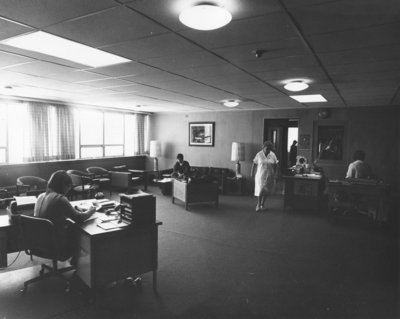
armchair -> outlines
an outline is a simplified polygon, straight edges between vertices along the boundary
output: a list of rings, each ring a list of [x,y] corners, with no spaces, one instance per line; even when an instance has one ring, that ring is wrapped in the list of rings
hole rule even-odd
[[[185,209],[188,210],[188,205],[193,203],[210,202],[215,202],[215,206],[218,206],[219,202],[219,197],[218,184],[215,182],[189,182],[173,179],[173,185],[172,204],[177,199],[181,201],[185,204]]]
[[[93,180],[91,177],[91,175],[85,172],[77,170],[68,170],[67,173],[70,176],[72,180],[72,188],[69,194],[69,195],[72,199],[75,195],[81,195],[82,200],[88,196],[90,198],[94,196],[93,192],[94,193],[98,189],[98,185],[94,184]]]
[[[75,268],[72,266],[60,269],[58,267],[58,261],[64,261],[71,257],[71,254],[63,253],[58,244],[54,224],[48,219],[34,217],[30,216],[20,215],[20,223],[23,242],[26,252],[30,255],[52,260],[52,267],[42,263],[39,276],[24,282],[24,286],[21,290],[22,293],[25,293],[29,284],[39,281],[52,276],[58,276],[67,282],[66,291],[67,293],[69,290],[69,281],[62,274]],[[47,269],[48,273],[44,273]]]
[[[111,184],[111,175],[109,171],[101,167],[89,167],[86,169],[93,179],[94,182],[98,183],[101,191],[103,188],[108,188],[110,192],[110,197],[112,193]]]
[[[46,180],[39,177],[33,176],[22,176],[17,178],[16,184],[17,194],[22,195],[20,194],[25,194],[28,196],[37,196],[41,193],[46,191],[47,186],[47,182]]]

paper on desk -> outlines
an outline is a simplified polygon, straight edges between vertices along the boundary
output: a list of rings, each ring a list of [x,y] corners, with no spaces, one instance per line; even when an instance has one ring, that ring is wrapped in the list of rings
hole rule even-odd
[[[127,223],[122,221],[108,221],[110,222],[106,222],[98,223],[97,226],[106,230],[110,229],[126,227],[130,225],[130,224]]]

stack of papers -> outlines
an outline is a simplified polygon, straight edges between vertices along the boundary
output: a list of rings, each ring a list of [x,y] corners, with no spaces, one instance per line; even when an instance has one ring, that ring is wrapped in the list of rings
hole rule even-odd
[[[130,225],[130,224],[123,221],[117,220],[112,220],[114,221],[102,222],[98,223],[97,226],[101,228],[106,230],[110,229],[126,227]]]

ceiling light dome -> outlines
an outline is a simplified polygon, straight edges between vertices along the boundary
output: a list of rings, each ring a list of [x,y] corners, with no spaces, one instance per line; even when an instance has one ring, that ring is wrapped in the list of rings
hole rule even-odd
[[[238,106],[240,101],[238,100],[230,99],[232,100],[227,100],[223,101],[224,106],[229,107],[234,107]]]
[[[309,86],[308,84],[302,81],[294,81],[287,83],[284,87],[286,90],[295,92],[302,91],[308,88]]]
[[[202,3],[189,8],[188,8],[181,12],[179,16],[179,20],[185,25],[191,28],[199,30],[212,30],[220,28],[224,26],[230,22],[232,18],[232,14],[223,8],[212,4]]]

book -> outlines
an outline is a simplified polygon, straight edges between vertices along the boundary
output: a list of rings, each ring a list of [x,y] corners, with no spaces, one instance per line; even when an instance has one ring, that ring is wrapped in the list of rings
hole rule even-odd
[[[14,198],[17,204],[17,206],[33,206],[35,205],[37,200],[36,196],[14,196]]]

